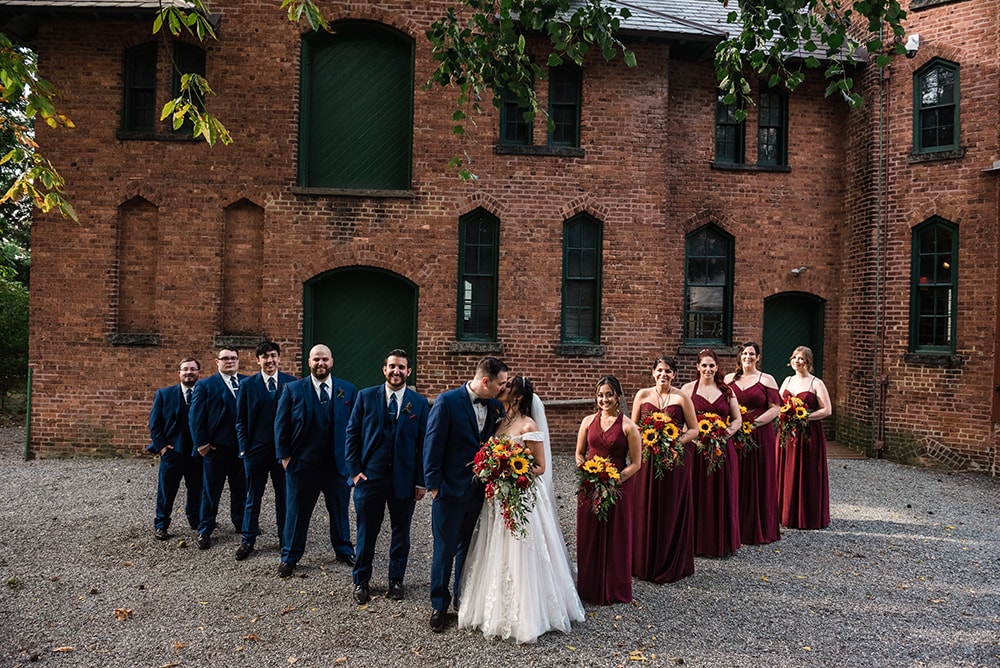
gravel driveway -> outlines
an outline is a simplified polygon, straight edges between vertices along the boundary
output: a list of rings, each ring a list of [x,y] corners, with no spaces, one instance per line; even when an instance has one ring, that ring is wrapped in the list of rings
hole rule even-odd
[[[386,535],[381,536],[372,584],[375,599],[365,608],[352,604],[350,569],[338,563],[325,539],[325,513],[317,509],[307,550],[293,578],[277,578],[277,539],[262,535],[256,553],[241,563],[232,558],[239,541],[232,529],[221,525],[211,550],[198,551],[182,515],[175,515],[173,540],[158,542],[151,535],[157,464],[152,458],[21,461],[23,431],[0,429],[0,566],[4,584],[0,602],[0,665],[154,667],[177,666],[633,666],[1000,666],[1000,483],[993,478],[904,467],[881,460],[830,461],[831,526],[823,531],[786,531],[778,544],[744,548],[726,559],[696,559],[696,574],[679,583],[661,586],[635,581],[635,604],[587,608],[587,619],[568,634],[549,633],[530,646],[488,639],[451,625],[442,635],[428,629],[431,546],[428,502],[418,503],[405,601],[384,599]],[[575,509],[571,458],[555,456],[555,477],[562,523],[571,554],[575,552]],[[262,527],[275,527],[272,504],[262,515]]]

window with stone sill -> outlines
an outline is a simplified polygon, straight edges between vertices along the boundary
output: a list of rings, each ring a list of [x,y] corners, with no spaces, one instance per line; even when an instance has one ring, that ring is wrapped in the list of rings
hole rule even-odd
[[[949,356],[955,353],[955,340],[957,315],[958,259],[958,226],[936,216],[912,229],[911,282],[909,351],[916,354]]]
[[[913,155],[940,154],[950,154],[960,150],[960,88],[959,65],[940,59],[935,59],[915,72],[913,80],[914,95],[913,118]]]
[[[459,253],[456,337],[458,341],[473,342],[495,342],[497,338],[497,309],[499,226],[499,220],[481,207],[459,218]]]

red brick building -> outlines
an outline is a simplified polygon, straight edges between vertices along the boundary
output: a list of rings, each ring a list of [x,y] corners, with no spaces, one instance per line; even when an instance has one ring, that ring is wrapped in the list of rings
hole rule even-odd
[[[618,374],[629,393],[650,384],[651,359],[663,352],[680,356],[687,380],[699,348],[714,347],[730,363],[743,340],[763,340],[766,369],[781,379],[793,347],[810,344],[836,404],[829,426],[842,443],[900,458],[928,455],[951,465],[993,471],[997,414],[998,168],[1000,157],[1000,26],[991,0],[912,0],[907,28],[921,39],[915,57],[860,71],[868,103],[859,112],[823,95],[826,82],[814,74],[794,93],[760,89],[744,123],[718,104],[711,51],[724,32],[725,8],[711,1],[667,0],[636,1],[622,35],[639,60],[635,68],[593,57],[581,68],[559,67],[535,87],[556,128],[524,123],[513,102],[488,113],[464,141],[451,135],[453,92],[421,88],[434,67],[424,32],[449,2],[322,2],[337,33],[323,36],[286,21],[275,0],[215,1],[219,40],[205,43],[150,36],[153,2],[0,2],[0,26],[29,39],[76,130],[38,130],[47,155],[64,175],[81,224],[39,215],[34,228],[30,354],[33,373],[31,447],[38,454],[140,451],[147,438],[145,423],[154,388],[175,381],[177,360],[193,354],[211,373],[214,348],[223,343],[249,348],[265,336],[281,343],[286,370],[301,371],[302,351],[318,341],[332,346],[337,374],[362,386],[378,382],[383,353],[396,345],[415,351],[415,385],[430,398],[468,377],[480,356],[495,353],[534,379],[548,405],[555,443],[570,447],[599,375]],[[173,93],[172,60],[205,72],[216,93],[209,105],[233,132],[233,145],[209,147],[159,123],[158,108]],[[463,182],[445,168],[451,156],[466,154],[477,181]]]

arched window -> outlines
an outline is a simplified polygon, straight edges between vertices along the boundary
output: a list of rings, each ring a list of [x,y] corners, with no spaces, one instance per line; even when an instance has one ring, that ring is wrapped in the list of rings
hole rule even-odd
[[[734,244],[732,236],[710,223],[690,233],[686,237],[684,338],[687,345],[729,345],[731,337],[731,328]]]
[[[496,341],[497,323],[497,291],[499,235],[499,220],[481,207],[459,218],[459,254],[457,340],[462,341]]]
[[[600,344],[602,251],[602,226],[600,222],[587,214],[578,214],[564,223],[563,238],[562,321],[562,342],[569,344]]]
[[[936,58],[914,74],[914,128],[913,133],[914,153],[930,153],[959,149],[959,65]]]
[[[910,313],[910,348],[912,352],[951,354],[955,352],[955,341],[957,306],[958,226],[935,216],[912,230],[911,288]]]

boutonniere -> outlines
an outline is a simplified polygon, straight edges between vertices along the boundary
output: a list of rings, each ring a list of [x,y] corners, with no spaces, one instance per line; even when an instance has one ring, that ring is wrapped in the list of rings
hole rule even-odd
[[[338,399],[342,399],[346,396],[345,395],[343,388],[338,388],[338,390],[336,396]]]
[[[411,413],[412,409],[412,404],[408,402],[403,408],[403,413],[407,414]]]

